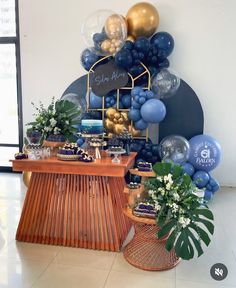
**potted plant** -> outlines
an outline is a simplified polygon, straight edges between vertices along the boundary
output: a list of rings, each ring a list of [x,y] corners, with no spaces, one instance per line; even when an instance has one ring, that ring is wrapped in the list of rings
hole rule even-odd
[[[156,219],[159,229],[157,237],[160,238],[167,235],[166,247],[169,252],[173,248],[177,256],[186,260],[192,259],[197,252],[198,257],[203,254],[203,243],[207,246],[211,243],[210,235],[214,233],[213,215],[209,208],[204,203],[202,198],[198,196],[198,189],[192,181],[189,175],[184,173],[182,167],[173,163],[159,162],[154,165],[153,169],[157,176],[148,179],[145,184],[145,189],[147,189],[150,200],[154,205],[157,211]]]
[[[76,124],[77,126],[80,122],[80,116],[79,118],[81,112],[78,106],[71,102],[67,100],[57,100],[56,102],[54,96],[51,102],[47,108],[45,108],[41,101],[39,107],[36,107],[34,103],[32,104],[36,110],[35,116],[35,121],[27,123],[28,128],[26,132],[27,136],[33,132],[38,131],[42,136],[42,140],[45,140],[58,142],[62,142],[66,140],[71,142],[76,141],[75,131],[77,132]]]

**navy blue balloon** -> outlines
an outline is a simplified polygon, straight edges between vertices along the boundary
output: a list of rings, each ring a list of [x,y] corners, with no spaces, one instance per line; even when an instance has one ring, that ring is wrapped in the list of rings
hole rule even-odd
[[[122,102],[120,100],[119,105],[119,109],[124,109],[125,108]],[[116,107],[116,105],[115,103],[113,107]]]
[[[141,117],[140,110],[136,109],[130,109],[129,113],[128,114],[129,119],[135,121],[135,122],[141,119]]]
[[[159,65],[157,65],[159,69],[168,68],[170,65],[170,63],[168,59],[166,58],[164,59],[157,64]]]
[[[146,122],[142,119],[141,119],[136,122],[134,124],[135,129],[139,130],[143,130],[147,128],[148,127],[148,123]]]
[[[152,147],[152,151],[153,155],[158,157],[159,155],[159,146],[156,144],[155,143]]]
[[[157,99],[150,99],[143,104],[141,108],[141,115],[144,121],[148,122],[149,123],[158,123],[162,121],[165,117],[166,113],[166,108],[163,102]]]
[[[89,112],[84,112],[83,115],[82,119],[102,119],[102,113],[99,111],[91,111]]]
[[[150,43],[148,39],[149,38],[144,37],[140,37],[135,41],[134,46],[134,48],[139,52],[143,52],[141,53],[147,54],[150,48]]]
[[[100,96],[98,96],[91,91],[90,94],[90,98],[89,96],[90,102],[89,108],[94,109],[98,109],[102,108],[102,97]]]
[[[127,109],[131,107],[131,98],[130,94],[125,94],[127,95],[122,95],[121,100],[124,107],[124,108],[128,108]]]
[[[168,57],[172,52],[174,47],[174,40],[172,36],[169,33],[165,32],[159,32],[155,34],[151,37],[150,43],[153,45],[158,49],[158,57],[163,58],[163,59]]]
[[[90,50],[88,49],[86,49],[82,52],[81,57],[81,63],[84,69],[88,71],[89,71],[92,66],[99,60],[99,56],[94,53]]]
[[[193,165],[187,162],[182,165],[183,169],[184,172],[191,176],[195,173],[195,169],[194,169]]]
[[[105,33],[95,33],[93,36],[93,40],[95,44],[99,44],[100,45],[106,38],[107,40],[107,37]]]
[[[131,67],[133,63],[133,60],[131,52],[127,49],[122,49],[116,53],[115,58],[115,62],[118,67],[123,67],[121,68],[127,69]]]
[[[141,151],[142,147],[142,145],[140,143],[137,142],[131,143],[131,147],[130,145],[131,151],[139,153]]]
[[[208,173],[205,171],[199,171],[195,172],[192,178],[194,182],[197,187],[202,188],[206,186],[210,178]]]
[[[126,41],[123,47],[123,49],[125,49],[132,50],[134,47],[134,43],[130,41]]]
[[[219,143],[212,137],[208,135],[202,134],[195,136],[189,140],[190,148],[189,162],[198,170],[201,170],[209,172],[210,171],[217,167],[220,162],[221,158],[221,147]]]

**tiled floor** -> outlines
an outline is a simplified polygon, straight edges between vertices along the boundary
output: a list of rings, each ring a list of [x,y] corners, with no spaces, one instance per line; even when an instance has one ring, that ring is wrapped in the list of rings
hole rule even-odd
[[[215,196],[209,205],[213,210],[215,217],[215,233],[210,247],[206,249],[204,254],[200,258],[189,261],[182,261],[174,269],[163,272],[150,272],[137,269],[130,265],[124,260],[122,252],[118,253],[88,250],[84,249],[22,243],[14,240],[16,230],[18,223],[26,189],[23,183],[21,174],[12,174],[2,173],[0,176],[0,287],[9,287],[16,288],[27,287],[40,288],[44,287],[51,288],[72,288],[76,287],[83,288],[134,288],[145,288],[149,287],[164,288],[207,288],[217,288],[236,287],[236,207],[236,188],[222,188]],[[215,281],[210,277],[209,270],[212,265],[219,262],[224,263],[228,268],[228,275],[226,279],[220,282]]]

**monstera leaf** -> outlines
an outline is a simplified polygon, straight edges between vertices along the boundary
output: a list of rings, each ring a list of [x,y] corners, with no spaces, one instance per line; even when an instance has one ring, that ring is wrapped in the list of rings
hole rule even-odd
[[[167,223],[163,224],[158,233],[159,239],[167,234],[169,234],[168,238],[166,242],[166,249],[169,251],[174,248],[177,256],[185,260],[189,260],[193,258],[196,253],[198,257],[204,253],[202,246],[203,242],[207,247],[211,241],[209,234],[213,235],[214,231],[214,226],[210,220],[214,220],[212,212],[206,208],[200,208],[193,211],[191,216],[191,220],[190,224],[185,227],[179,227],[178,223],[174,220],[170,221]]]

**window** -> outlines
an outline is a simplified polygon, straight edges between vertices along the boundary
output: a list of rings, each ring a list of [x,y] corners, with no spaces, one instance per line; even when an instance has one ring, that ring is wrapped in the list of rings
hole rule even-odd
[[[12,0],[0,0],[0,102],[0,171],[11,171],[11,164],[8,159],[12,159],[15,153],[22,149],[23,140],[22,127],[22,116],[20,74],[20,58],[19,35],[18,10],[18,1]]]

